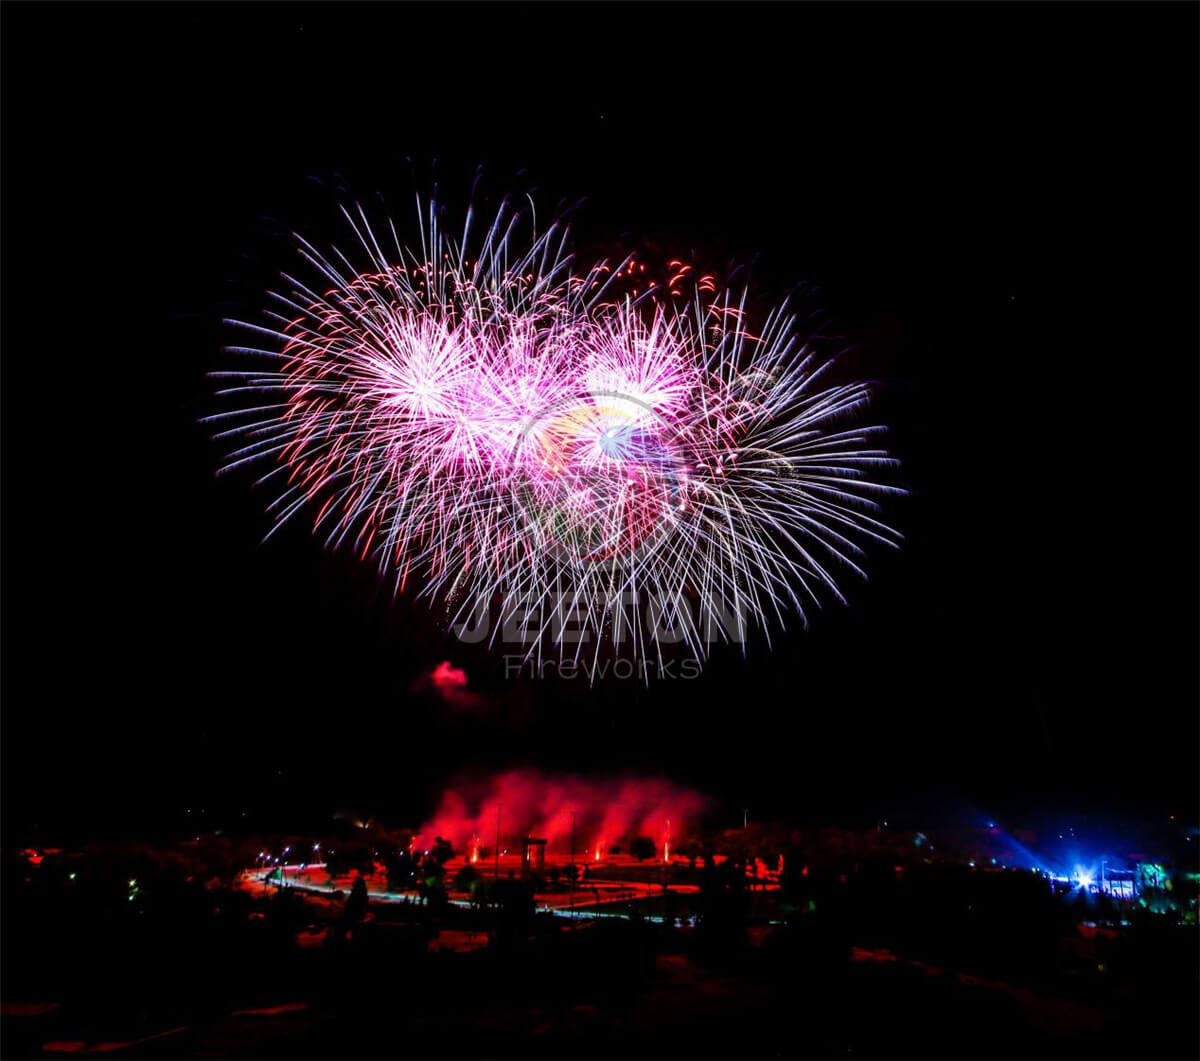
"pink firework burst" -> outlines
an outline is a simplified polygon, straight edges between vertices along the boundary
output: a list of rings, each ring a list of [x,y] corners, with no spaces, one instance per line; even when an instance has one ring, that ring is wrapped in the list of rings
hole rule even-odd
[[[217,438],[239,440],[224,468],[261,465],[276,528],[302,518],[331,546],[351,548],[394,580],[395,588],[442,601],[451,624],[498,607],[492,640],[520,614],[526,653],[599,654],[604,645],[637,656],[682,643],[700,660],[714,640],[743,640],[753,628],[766,632],[838,590],[838,573],[857,572],[865,540],[897,545],[900,537],[876,516],[880,495],[900,492],[873,477],[894,463],[874,441],[881,427],[856,423],[870,394],[866,384],[824,385],[826,364],[801,341],[785,304],[750,330],[746,296],[673,261],[662,284],[645,279],[634,261],[580,267],[567,252],[567,232],[559,222],[540,234],[505,207],[482,237],[472,240],[470,214],[460,239],[443,233],[432,205],[422,223],[419,253],[405,246],[389,223],[385,242],[360,211],[344,211],[356,241],[354,256],[298,244],[311,280],[288,277],[264,324],[241,324],[263,342],[233,349],[261,366],[215,374],[237,407],[207,419],[220,425]]]

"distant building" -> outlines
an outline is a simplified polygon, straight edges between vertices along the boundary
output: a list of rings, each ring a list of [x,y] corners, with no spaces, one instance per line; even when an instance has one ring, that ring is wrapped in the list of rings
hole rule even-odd
[[[543,838],[528,837],[523,841],[522,852],[522,869],[525,874],[542,874],[544,870],[547,840]]]

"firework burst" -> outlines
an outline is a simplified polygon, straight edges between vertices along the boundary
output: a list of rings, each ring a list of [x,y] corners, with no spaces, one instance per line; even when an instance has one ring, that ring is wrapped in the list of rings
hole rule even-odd
[[[567,230],[557,222],[541,235],[519,212],[503,207],[487,231],[474,238],[470,212],[460,238],[442,232],[434,206],[422,213],[420,251],[404,246],[392,225],[380,236],[360,211],[343,211],[355,238],[353,253],[321,252],[299,240],[307,281],[287,275],[263,324],[236,323],[258,339],[257,345],[230,348],[258,366],[214,374],[236,407],[211,417],[219,439],[238,440],[223,469],[261,466],[259,483],[272,489],[272,531],[301,518],[330,546],[350,548],[390,578],[397,590],[440,601],[452,625],[499,610],[491,638],[519,615],[526,653],[599,654],[606,645],[637,657],[680,643],[701,659],[715,640],[743,641],[750,630],[782,625],[829,595],[842,599],[835,573],[857,571],[864,540],[898,544],[898,535],[876,517],[879,495],[899,492],[872,477],[894,463],[874,441],[881,427],[855,425],[870,392],[865,384],[825,385],[827,363],[804,344],[785,305],[751,328],[746,295],[674,261],[664,282],[648,281],[633,261],[580,268],[567,251]]]

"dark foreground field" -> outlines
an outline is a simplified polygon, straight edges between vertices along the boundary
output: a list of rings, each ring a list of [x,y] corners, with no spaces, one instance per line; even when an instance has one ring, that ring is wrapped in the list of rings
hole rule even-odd
[[[1193,1057],[1197,1055],[1195,927],[1147,915],[1110,929],[1078,924],[1077,910],[1042,903],[1018,880],[1006,906],[996,906],[997,889],[954,878],[927,904],[881,883],[815,888],[803,904],[780,902],[775,925],[746,915],[754,907],[735,893],[709,888],[701,898],[699,926],[668,926],[637,915],[566,923],[516,900],[491,908],[369,905],[361,922],[334,903],[290,892],[266,898],[194,881],[118,882],[73,893],[66,884],[45,889],[20,879],[5,891],[7,938],[4,984],[4,1056],[281,1057],[852,1057]]]

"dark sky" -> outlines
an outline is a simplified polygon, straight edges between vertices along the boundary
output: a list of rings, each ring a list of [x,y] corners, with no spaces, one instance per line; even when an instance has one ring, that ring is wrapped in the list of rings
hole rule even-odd
[[[9,822],[134,827],[192,804],[321,815],[346,805],[413,822],[447,773],[523,761],[561,770],[648,770],[672,775],[763,814],[842,819],[951,797],[1008,813],[1129,806],[1150,814],[1193,803],[1196,784],[1197,6],[1184,4],[727,6],[41,5],[9,2],[3,7],[5,292],[3,384],[5,813]],[[327,232],[337,197],[386,198],[400,217],[435,163],[449,202],[464,201],[478,165],[493,190],[523,180],[546,206],[581,198],[584,237],[672,240],[713,260],[752,259],[768,291],[807,281],[854,351],[847,364],[883,382],[878,406],[911,496],[888,511],[908,539],[900,553],[870,555],[871,582],[849,585],[850,606],[817,613],[811,630],[714,657],[701,681],[598,688],[542,681],[506,688],[493,660],[448,641],[425,611],[380,592],[373,575],[295,531],[259,546],[268,521],[245,480],[214,478],[220,454],[196,419],[216,408],[205,372],[222,366],[223,316],[256,314],[275,271],[293,266],[287,231]],[[411,689],[414,679],[443,657],[464,665],[492,707],[466,717]]]

